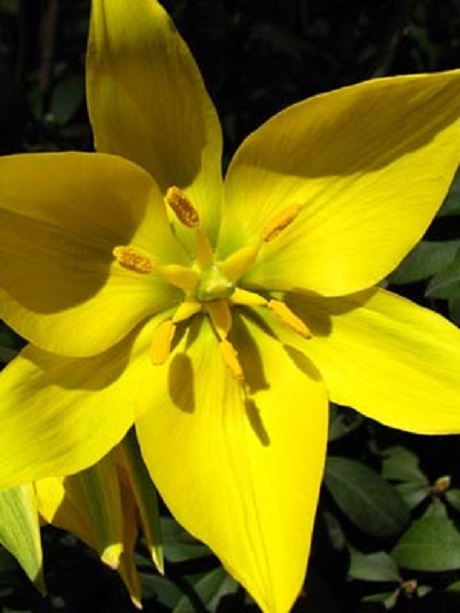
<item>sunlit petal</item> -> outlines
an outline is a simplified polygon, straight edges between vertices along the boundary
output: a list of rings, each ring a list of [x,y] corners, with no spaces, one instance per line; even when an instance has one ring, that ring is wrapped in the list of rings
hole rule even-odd
[[[123,438],[140,409],[149,406],[149,398],[154,392],[155,370],[148,357],[152,328],[150,324],[138,334],[134,332],[122,342],[102,354],[88,358],[66,358],[48,353],[29,346],[0,374],[0,420],[2,424],[0,431],[0,488],[47,477],[72,474],[95,463]]]
[[[264,246],[256,263],[244,277],[246,285],[287,290],[305,289],[329,296],[351,293],[373,285],[390,272],[421,237],[443,200],[457,167],[460,153],[460,71],[439,74],[377,79],[315,97],[288,108],[271,119],[245,141],[235,156],[226,179],[226,208],[219,244],[223,256],[258,236],[265,224],[287,207],[298,204],[303,207],[297,218],[276,238]]]
[[[207,543],[217,554],[234,577],[246,587],[265,611],[284,613],[290,608],[300,589],[304,575],[325,454],[327,421],[327,400],[324,387],[312,365],[294,350],[289,352],[254,324],[236,319],[232,338],[246,377],[245,387],[233,377],[220,355],[217,339],[207,319],[195,324],[178,344],[168,364],[158,368],[155,397],[149,410],[144,412],[136,424],[142,452],[156,485],[171,511],[190,532]]]
[[[324,378],[332,400],[343,405],[351,406],[368,416],[390,426],[414,432],[429,434],[456,433],[460,432],[460,399],[458,391],[460,384],[460,330],[436,313],[418,306],[394,294],[378,289],[346,297],[333,299],[316,299],[292,298],[290,305],[306,320],[312,331],[312,338],[303,343],[303,349],[316,365]]]

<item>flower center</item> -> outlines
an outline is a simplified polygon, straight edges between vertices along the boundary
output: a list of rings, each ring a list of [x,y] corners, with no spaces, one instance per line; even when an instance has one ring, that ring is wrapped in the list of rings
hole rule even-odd
[[[236,306],[255,307],[266,307],[286,325],[305,338],[309,338],[311,334],[304,322],[292,312],[286,304],[279,300],[267,299],[257,293],[238,287],[239,280],[254,263],[263,244],[275,239],[297,218],[302,206],[295,204],[286,207],[263,227],[257,240],[253,243],[241,248],[222,261],[216,261],[213,250],[208,238],[201,228],[199,214],[184,192],[176,187],[170,187],[166,193],[165,202],[175,214],[180,223],[195,232],[196,241],[195,260],[191,267],[172,264],[160,266],[143,250],[132,245],[120,245],[115,247],[112,252],[118,264],[127,269],[140,274],[158,273],[169,283],[183,290],[184,298],[172,317],[162,322],[155,330],[152,341],[150,357],[154,364],[164,364],[169,357],[176,329],[178,323],[188,320],[199,312],[205,313],[210,319],[218,340],[222,358],[233,377],[239,382],[244,383],[244,373],[238,358],[238,352],[228,338],[232,325],[232,308]]]

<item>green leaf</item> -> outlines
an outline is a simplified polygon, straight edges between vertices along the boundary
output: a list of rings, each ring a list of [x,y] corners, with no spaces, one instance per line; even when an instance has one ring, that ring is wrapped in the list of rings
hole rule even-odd
[[[386,450],[382,464],[382,476],[388,480],[413,482],[422,485],[430,485],[428,480],[419,467],[419,460],[418,456],[406,448],[401,446],[395,446]]]
[[[389,282],[395,284],[406,284],[422,280],[432,276],[453,261],[460,246],[460,240],[435,242],[422,241],[409,253],[396,270],[392,273],[388,279]]]
[[[452,521],[446,517],[432,516],[425,516],[414,522],[399,540],[393,551],[393,556],[399,566],[413,571],[428,572],[442,572],[455,570],[460,568],[460,536]]]
[[[356,526],[364,533],[373,536],[383,538],[395,536],[401,532],[409,520],[409,511],[393,487],[381,477],[378,473],[364,465],[347,458],[331,457],[327,460],[325,476],[325,484],[336,503],[352,522]]]
[[[18,487],[0,491],[0,542],[17,560],[27,575],[44,594],[45,590],[42,571],[42,553],[38,514],[32,486],[27,484]]]
[[[53,90],[50,103],[51,107],[51,112],[54,119],[58,124],[63,125],[70,121],[84,101],[85,91],[84,84],[84,80],[81,75],[77,75],[60,80],[56,85]]]
[[[460,489],[455,488],[451,488],[445,492],[444,496],[447,502],[458,512],[460,512]]]
[[[221,566],[208,573],[194,584],[194,591],[204,605],[204,609],[209,612],[216,611],[220,601],[223,596],[228,594],[235,593],[238,589],[238,585],[226,572]],[[173,611],[173,613],[189,613],[195,610],[189,597],[184,594]]]
[[[365,421],[365,417],[359,413],[351,409],[338,406],[332,404],[330,408],[329,437],[329,441],[337,440],[345,436],[356,429]]]
[[[392,558],[386,552],[382,551],[370,554],[363,554],[352,550],[351,555],[351,562],[349,570],[349,575],[352,579],[356,579],[364,581],[379,582],[395,582],[400,583],[402,579],[397,566]]]
[[[448,299],[456,299],[460,298],[460,257],[457,253],[457,257],[449,264],[434,275],[428,284],[425,295],[429,297]]]
[[[196,559],[207,557],[212,555],[211,551],[204,545],[195,539],[172,519],[161,517],[160,521],[163,540],[164,556],[170,563],[175,563],[184,562]]]
[[[431,494],[431,490],[429,485],[427,485],[415,482],[405,482],[394,485],[396,490],[407,506],[411,510],[415,508]]]
[[[440,216],[449,216],[460,215],[460,172],[457,172],[456,176],[452,184],[449,192],[438,214]]]
[[[139,574],[143,599],[154,600],[157,604],[162,605],[171,611],[172,611],[183,595],[181,588],[172,581],[166,577],[160,576],[150,573],[141,573]]]

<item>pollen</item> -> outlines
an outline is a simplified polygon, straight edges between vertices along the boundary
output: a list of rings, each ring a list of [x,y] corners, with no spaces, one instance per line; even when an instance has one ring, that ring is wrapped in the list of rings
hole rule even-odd
[[[155,263],[148,253],[138,247],[127,245],[121,245],[115,247],[112,251],[112,253],[119,265],[124,268],[142,274],[149,274],[155,270]]]
[[[220,341],[219,346],[221,355],[224,362],[234,379],[241,383],[245,382],[244,381],[244,375],[242,367],[238,359],[238,354],[234,347],[227,339]]]
[[[171,350],[171,346],[174,336],[176,328],[176,324],[170,319],[164,321],[155,329],[151,345],[150,354],[151,362],[155,365],[159,365],[163,364],[168,360]]]
[[[277,213],[263,228],[261,232],[261,237],[264,242],[270,242],[273,240],[296,219],[302,208],[302,206],[298,204],[293,204],[283,209],[278,215]]]
[[[267,305],[270,310],[284,323],[297,333],[305,338],[311,338],[311,332],[304,322],[296,315],[289,308],[285,303],[277,300],[270,300]]]
[[[173,211],[180,222],[187,227],[192,228],[197,228],[200,222],[198,213],[196,209],[182,190],[176,186],[172,186],[167,191],[165,198],[165,202]]]

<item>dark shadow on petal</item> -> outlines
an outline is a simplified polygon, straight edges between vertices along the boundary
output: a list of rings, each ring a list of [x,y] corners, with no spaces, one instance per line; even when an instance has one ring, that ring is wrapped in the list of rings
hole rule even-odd
[[[261,413],[255,402],[253,398],[248,397],[245,401],[245,407],[247,416],[251,426],[254,432],[262,445],[266,446],[270,445],[270,438],[268,433],[263,423]]]
[[[283,348],[287,354],[296,366],[300,370],[310,378],[316,381],[323,380],[319,372],[306,355],[297,349],[291,346],[287,345],[283,345]]]
[[[194,375],[192,361],[189,356],[183,353],[177,353],[171,361],[168,374],[168,386],[170,397],[174,404],[180,409],[185,412],[190,413],[194,412],[196,407],[195,400]]]
[[[238,357],[242,367],[247,385],[251,394],[253,394],[261,390],[269,389],[270,385],[266,378],[261,354],[257,345],[253,338],[250,334],[241,317],[235,312],[232,331],[231,330],[230,339],[238,353]]]

